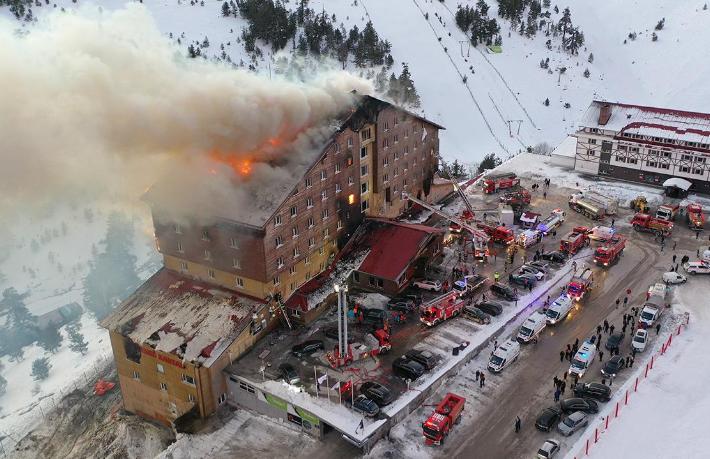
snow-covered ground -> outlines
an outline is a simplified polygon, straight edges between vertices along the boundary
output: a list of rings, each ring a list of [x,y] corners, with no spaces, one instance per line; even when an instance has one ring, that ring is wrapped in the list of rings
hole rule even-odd
[[[707,414],[710,409],[710,398],[706,394],[706,384],[709,373],[705,363],[707,354],[705,337],[710,333],[710,314],[707,308],[707,298],[710,293],[710,285],[706,278],[694,279],[676,289],[675,301],[679,304],[673,307],[679,312],[690,312],[690,324],[678,335],[674,336],[668,351],[657,359],[648,377],[639,383],[638,392],[631,394],[629,404],[622,407],[619,417],[611,420],[608,430],[603,432],[598,442],[590,447],[590,457],[595,458],[623,457],[631,459],[643,459],[651,457],[678,458],[694,458],[707,457]],[[578,444],[567,457],[571,459],[584,445]],[[590,435],[583,435],[581,439],[586,439]]]

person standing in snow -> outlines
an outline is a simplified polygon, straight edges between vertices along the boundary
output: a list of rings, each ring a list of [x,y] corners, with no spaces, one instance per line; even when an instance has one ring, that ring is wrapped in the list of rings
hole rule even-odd
[[[479,379],[480,384],[479,387],[482,388],[485,386],[485,374],[486,373],[482,372],[480,374],[480,381]]]
[[[560,362],[563,362],[565,357],[565,353],[564,351],[560,351]]]
[[[476,370],[475,375],[475,381],[479,381],[480,373],[481,373],[480,370]]]
[[[604,334],[605,333],[607,333],[609,329],[609,324],[607,320],[605,318],[603,325]]]
[[[615,327],[612,323],[609,327],[609,333],[612,334],[614,333],[614,329]]]
[[[656,328],[657,336],[660,332],[661,324],[660,323],[656,325]]]
[[[599,361],[602,362],[604,353],[602,352],[604,351],[600,351],[599,354]]]
[[[521,427],[521,419],[517,416],[516,415],[515,428],[515,432],[517,433],[520,431]]]
[[[559,402],[561,393],[560,389],[559,388],[555,390],[554,395],[554,400],[555,402]]]

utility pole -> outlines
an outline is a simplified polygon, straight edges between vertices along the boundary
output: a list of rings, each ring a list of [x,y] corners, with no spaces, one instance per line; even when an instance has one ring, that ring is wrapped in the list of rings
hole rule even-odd
[[[347,314],[348,310],[347,301],[347,285],[343,286],[336,284],[334,287],[338,297],[338,308],[337,312],[338,328],[338,344],[339,358],[344,359],[348,354],[348,327]]]
[[[519,135],[520,131],[520,127],[523,120],[507,120],[508,127],[509,129],[509,133],[510,137],[513,137],[512,128],[512,123],[518,123],[517,128],[517,135]]]

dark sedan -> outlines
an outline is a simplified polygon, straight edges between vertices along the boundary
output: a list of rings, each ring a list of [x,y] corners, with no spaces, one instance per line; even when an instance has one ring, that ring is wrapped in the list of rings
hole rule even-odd
[[[509,301],[515,301],[518,297],[513,288],[499,283],[495,283],[490,286],[490,291],[497,296]]]
[[[491,302],[486,301],[486,302],[477,303],[475,306],[477,308],[481,311],[485,313],[490,315],[497,316],[501,314],[503,310],[503,308],[499,303]]]
[[[550,432],[558,423],[562,414],[562,412],[559,408],[555,407],[548,407],[543,410],[537,418],[535,425],[536,429],[546,432]]]
[[[403,301],[392,301],[387,304],[387,310],[395,311],[407,313],[413,310],[413,304]]]
[[[601,371],[602,374],[607,377],[615,377],[625,366],[625,359],[620,356],[613,356],[607,361]]]
[[[398,357],[392,364],[393,373],[401,378],[413,381],[423,375],[425,371],[425,367],[416,361],[403,357]]]
[[[516,284],[524,286],[522,287],[527,287],[535,284],[537,280],[534,274],[520,273],[510,273],[508,278],[510,282]]]
[[[431,370],[437,364],[438,360],[437,356],[430,352],[431,351],[414,349],[406,352],[405,356],[410,359],[422,365],[427,370]]]
[[[292,354],[297,357],[301,357],[305,355],[309,355],[319,350],[324,350],[324,344],[322,340],[309,340],[302,343],[296,345],[292,347]]]
[[[372,417],[376,416],[379,412],[379,408],[377,404],[373,401],[363,395],[358,395],[355,399],[351,406],[352,409],[367,416]],[[346,404],[350,404],[350,402],[346,400]]]
[[[611,397],[611,389],[604,384],[591,382],[593,383],[578,383],[573,389],[574,395],[578,397],[591,398],[603,402],[608,402]]]
[[[372,381],[364,382],[360,387],[360,393],[376,403],[379,407],[389,405],[395,398],[390,389],[379,383]]]
[[[490,315],[482,311],[478,308],[474,306],[470,306],[466,305],[468,306],[464,306],[463,311],[464,316],[480,324],[488,324],[492,321]]]
[[[622,332],[616,332],[609,336],[607,340],[605,345],[606,349],[610,350],[612,349],[616,349],[620,347],[626,335]]]
[[[295,368],[290,363],[284,363],[279,366],[279,370],[284,381],[289,384],[295,385],[300,383],[300,378]]]
[[[541,256],[542,259],[551,262],[559,264],[565,263],[568,257],[566,253],[558,251],[554,251],[550,252],[544,253]]]
[[[572,413],[576,411],[582,411],[586,413],[598,413],[598,406],[597,402],[589,398],[568,398],[560,401],[560,407],[562,411],[566,414]]]

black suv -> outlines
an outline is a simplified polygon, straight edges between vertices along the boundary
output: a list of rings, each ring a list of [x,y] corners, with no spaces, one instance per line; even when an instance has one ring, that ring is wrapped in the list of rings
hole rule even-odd
[[[608,386],[598,383],[591,382],[593,383],[579,383],[573,387],[574,396],[580,397],[591,398],[603,402],[608,402],[611,397],[611,390]]]
[[[488,301],[484,302],[478,303],[474,306],[484,313],[496,316],[501,314],[504,308],[498,303]]]
[[[380,407],[390,404],[395,398],[389,388],[379,383],[372,381],[364,382],[360,387],[360,393],[376,403]]]
[[[602,369],[601,372],[604,376],[609,377],[615,377],[625,366],[625,361],[623,357],[619,356],[612,356],[606,363]]]
[[[316,351],[324,349],[324,344],[322,340],[309,340],[302,343],[296,345],[292,347],[292,354],[297,357],[302,357],[302,356],[311,354]]]
[[[393,362],[392,366],[394,374],[404,379],[408,379],[412,381],[422,376],[425,371],[424,366],[413,360],[403,357],[399,357]]]
[[[535,275],[530,273],[510,273],[508,278],[509,282],[521,285],[526,288],[530,285],[535,285],[536,279]]]
[[[382,327],[387,316],[387,312],[383,310],[379,309],[372,308],[368,308],[363,310],[363,319],[364,323],[372,325],[379,327]]]
[[[544,253],[541,256],[542,259],[548,261],[559,264],[565,263],[568,257],[566,253],[558,251],[554,251],[550,252]]]
[[[295,368],[290,363],[284,363],[279,366],[279,370],[284,381],[290,384],[294,385],[300,383],[300,378]]]
[[[503,284],[495,283],[490,286],[490,291],[494,294],[509,301],[515,301],[518,297],[512,288]]]
[[[549,432],[555,427],[556,427],[560,419],[562,412],[559,408],[555,407],[548,407],[543,410],[538,417],[536,421],[535,425],[537,429],[542,431]]]
[[[614,349],[619,348],[623,341],[625,336],[625,334],[621,332],[616,332],[609,336],[605,345],[606,349],[610,350]]]
[[[406,352],[405,356],[409,359],[414,361],[422,365],[427,371],[432,369],[436,364],[438,360],[437,356],[430,352],[431,351],[414,349]]]
[[[576,411],[582,411],[586,413],[598,413],[598,406],[597,402],[589,398],[568,398],[560,401],[560,408],[565,414],[569,414]]]

